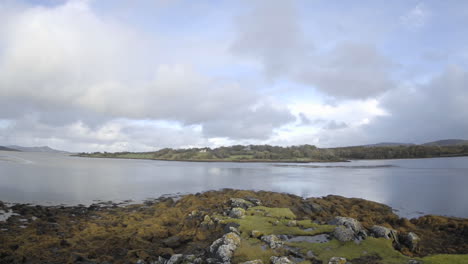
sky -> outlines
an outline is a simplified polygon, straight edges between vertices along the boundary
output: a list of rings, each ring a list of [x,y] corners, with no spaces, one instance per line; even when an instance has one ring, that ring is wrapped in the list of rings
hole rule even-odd
[[[346,146],[384,142],[421,143],[441,139],[468,137],[468,2],[452,0],[442,1],[426,1],[252,0],[226,1],[154,0],[0,0],[0,145],[45,146],[76,152],[105,151],[150,151],[164,148],[213,147],[240,144],[265,144],[286,146],[308,144],[324,147]]]

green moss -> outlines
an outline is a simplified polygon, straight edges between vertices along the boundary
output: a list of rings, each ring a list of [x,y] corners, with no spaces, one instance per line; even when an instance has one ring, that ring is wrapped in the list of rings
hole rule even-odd
[[[296,217],[292,211],[288,208],[273,208],[261,206],[255,206],[257,207],[252,207],[248,209],[247,214],[252,215],[266,216],[271,217],[285,219],[295,219]]]
[[[242,239],[241,244],[235,251],[233,259],[233,263],[239,263],[251,260],[261,259],[264,263],[269,263],[271,256],[275,256],[279,255],[273,250],[268,248],[267,249],[261,248],[262,244],[259,240],[253,239]]]
[[[443,254],[439,255],[436,255],[425,257],[420,260],[422,260],[424,264],[464,264],[468,263],[468,255],[454,255]]]
[[[300,248],[305,253],[310,250],[322,261],[327,262],[332,257],[336,256],[343,257],[347,259],[353,259],[368,255],[377,255],[382,257],[382,264],[398,264],[405,263],[410,259],[392,248],[392,242],[389,240],[369,237],[358,245],[354,242],[340,242],[336,240],[332,240],[326,243],[308,243],[304,242],[296,243],[288,243],[288,245]]]

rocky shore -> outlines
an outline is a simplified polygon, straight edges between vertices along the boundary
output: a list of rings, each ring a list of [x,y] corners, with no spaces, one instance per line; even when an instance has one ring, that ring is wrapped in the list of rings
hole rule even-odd
[[[34,206],[21,204],[9,206],[0,202],[0,263],[128,263],[151,264],[208,263],[239,263],[254,264],[311,263],[352,264],[369,263],[377,264],[418,263],[468,263],[468,220],[430,215],[411,220],[398,217],[389,206],[365,200],[332,196],[305,199],[293,195],[281,193],[234,190],[223,190],[187,195],[177,199],[164,197],[141,204],[121,206],[110,203],[102,203],[89,206]]]

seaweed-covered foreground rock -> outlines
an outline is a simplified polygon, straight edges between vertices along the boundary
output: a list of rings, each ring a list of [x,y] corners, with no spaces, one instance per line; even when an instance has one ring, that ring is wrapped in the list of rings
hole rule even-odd
[[[352,199],[336,196],[304,199],[295,195],[267,192],[257,192],[237,190],[222,190],[183,196],[179,199],[163,198],[137,205],[118,206],[111,203],[69,207],[54,207],[19,205],[10,206],[0,203],[2,211],[9,212],[9,219],[0,222],[0,263],[128,263],[151,264],[208,263],[334,263],[338,261],[355,264],[364,263],[425,263],[468,263],[468,239],[468,221],[464,219],[430,216],[409,220],[397,217],[388,206],[360,199]],[[347,229],[352,241],[338,241],[335,228]]]

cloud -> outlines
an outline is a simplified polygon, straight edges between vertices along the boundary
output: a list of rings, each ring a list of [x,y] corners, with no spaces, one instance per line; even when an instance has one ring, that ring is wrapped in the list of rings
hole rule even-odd
[[[58,135],[63,127],[70,126],[78,130],[85,128],[95,131],[104,124],[117,119],[146,120],[167,120],[188,127],[199,124],[202,128],[200,137],[267,138],[274,129],[289,122],[291,117],[286,108],[273,107],[255,88],[235,80],[204,73],[197,69],[194,61],[188,60],[182,63],[165,62],[166,54],[173,51],[164,48],[168,41],[158,36],[153,38],[106,16],[99,16],[92,10],[87,1],[69,1],[61,5],[49,7],[41,6],[15,6],[9,9],[8,16],[0,26],[0,103],[8,108],[0,114],[0,118],[19,119],[34,113],[35,124],[51,135]],[[97,132],[91,135],[102,141],[107,141]],[[236,129],[225,129],[220,126],[236,125]],[[165,45],[154,45],[159,39]],[[39,129],[38,136],[42,137]]]
[[[419,3],[415,6],[405,14],[402,16],[400,18],[401,23],[411,29],[417,29],[421,28],[426,25],[426,24],[431,16],[431,12],[426,6],[424,3]]]
[[[292,66],[306,54],[309,47],[305,39],[297,19],[296,7],[294,1],[286,1],[274,0],[272,1],[263,0],[254,2],[252,10],[237,18],[236,23],[238,33],[230,49],[234,54],[258,61],[262,64],[265,72],[269,78],[274,78],[286,74],[290,71]]]
[[[331,49],[312,49],[313,45],[303,32],[299,22],[299,16],[294,1],[257,1],[254,9],[237,20],[237,35],[231,47],[233,54],[248,58],[259,63],[263,68],[267,78],[273,80],[283,78],[287,78],[292,81],[305,84],[326,94],[338,98],[350,98],[354,99],[371,98],[381,94],[395,86],[390,75],[390,70],[394,67],[394,63],[380,52],[373,44],[345,41],[332,44]],[[315,40],[315,44],[318,44],[320,40]]]
[[[420,143],[430,141],[446,138],[465,138],[468,133],[468,107],[468,93],[466,88],[468,85],[468,72],[460,67],[452,66],[447,68],[444,72],[430,80],[428,83],[402,88],[389,93],[382,99],[381,106],[390,114],[376,119],[365,128],[365,132],[375,141],[391,141]]]
[[[391,78],[389,72],[394,65],[389,59],[379,53],[375,46],[359,43],[341,43],[331,51],[321,56],[319,61],[317,61],[309,67],[300,70],[296,77],[298,80],[307,84],[316,86],[321,91],[339,98],[371,98],[381,94],[395,87],[396,85]]]

